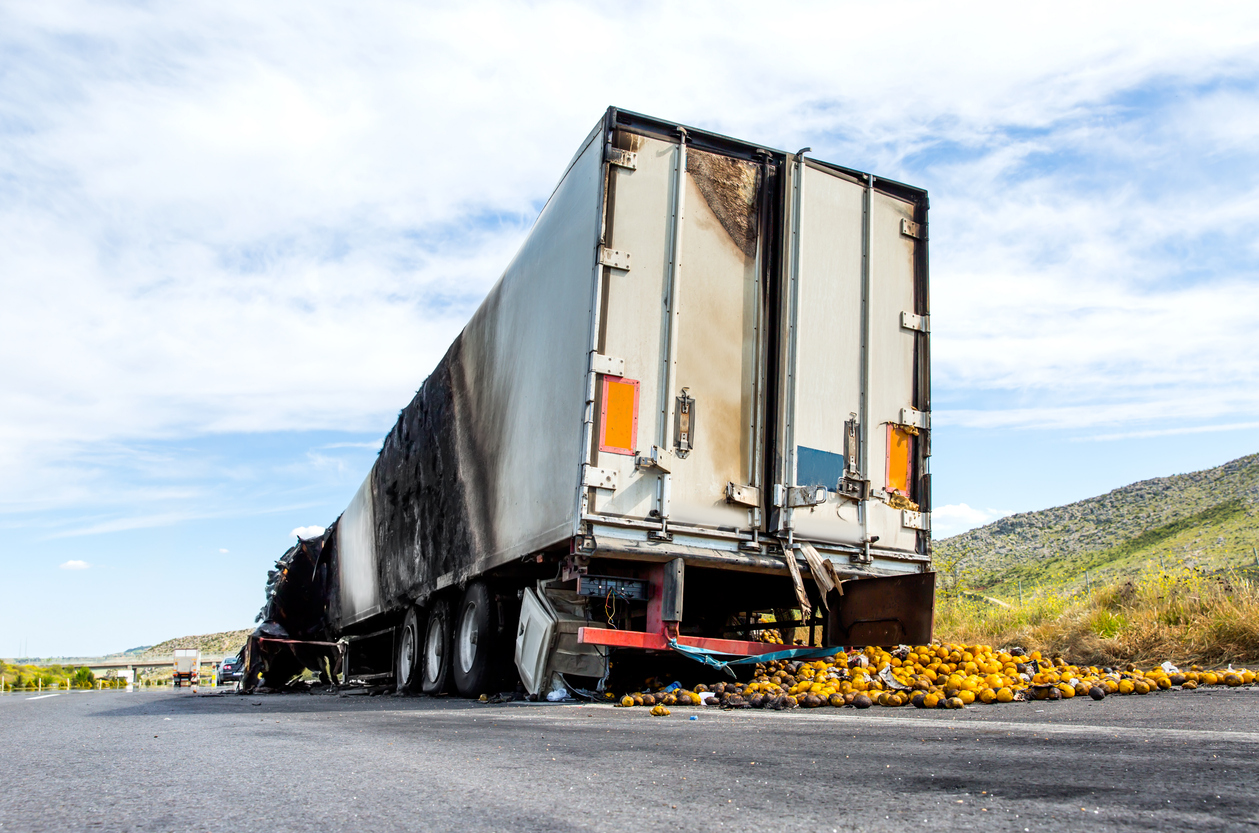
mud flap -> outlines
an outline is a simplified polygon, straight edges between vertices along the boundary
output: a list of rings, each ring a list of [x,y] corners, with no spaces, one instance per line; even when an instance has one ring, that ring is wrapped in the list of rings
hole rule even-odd
[[[917,645],[930,643],[933,631],[935,572],[850,580],[842,583],[842,593],[833,590],[829,595],[830,606],[827,621],[825,641],[827,645],[862,646],[870,645],[887,646],[903,644]]]

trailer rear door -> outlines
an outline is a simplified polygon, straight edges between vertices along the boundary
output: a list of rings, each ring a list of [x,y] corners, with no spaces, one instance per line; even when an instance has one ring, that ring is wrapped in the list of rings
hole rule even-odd
[[[921,207],[892,189],[882,190],[871,179],[798,158],[789,160],[784,195],[785,241],[780,350],[781,375],[775,502],[780,505],[774,520],[776,529],[815,542],[861,547],[870,539],[878,549],[919,553],[921,516],[912,510],[922,502],[926,420],[926,376],[918,371],[926,349],[926,300],[919,273]]]
[[[591,488],[590,511],[626,524],[658,529],[681,524],[733,536],[761,523],[758,501],[727,502],[730,483],[755,496],[760,485],[760,433],[765,360],[762,340],[764,296],[761,274],[762,232],[758,223],[763,172],[758,163],[689,148],[681,142],[618,131],[612,141],[628,163],[610,165],[598,340],[602,372],[597,376],[593,466],[614,476],[616,489]],[[659,466],[641,465],[654,454]]]

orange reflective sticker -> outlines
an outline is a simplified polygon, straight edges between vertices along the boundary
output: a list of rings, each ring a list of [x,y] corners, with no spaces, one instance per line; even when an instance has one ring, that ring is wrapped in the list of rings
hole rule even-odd
[[[908,498],[910,493],[913,435],[898,425],[889,424],[887,438],[887,466],[885,483],[887,490],[898,493]]]
[[[639,381],[613,376],[603,376],[603,383],[599,451],[630,455],[636,454],[637,417],[639,390]]]

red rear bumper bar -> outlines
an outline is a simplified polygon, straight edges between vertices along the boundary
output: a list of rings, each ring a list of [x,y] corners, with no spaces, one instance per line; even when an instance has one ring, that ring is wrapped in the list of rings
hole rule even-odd
[[[583,627],[578,629],[578,642],[583,644],[665,651],[669,649],[668,638],[662,633],[654,633]],[[686,636],[677,636],[676,641],[681,645],[737,656],[749,656],[782,650],[785,646],[771,643]]]

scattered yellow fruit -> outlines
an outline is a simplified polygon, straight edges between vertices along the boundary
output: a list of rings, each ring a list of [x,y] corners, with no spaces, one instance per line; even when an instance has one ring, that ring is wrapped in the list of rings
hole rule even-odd
[[[648,678],[648,691],[631,692],[619,698],[604,695],[621,706],[648,706],[656,716],[669,714],[668,706],[720,705],[729,708],[780,709],[853,706],[861,710],[876,705],[892,708],[912,703],[917,708],[963,708],[978,701],[987,704],[1033,699],[1047,701],[1087,696],[1099,701],[1109,695],[1143,694],[1174,689],[1192,690],[1202,685],[1254,685],[1257,676],[1249,668],[1205,672],[1196,666],[1187,671],[1157,666],[1145,671],[1130,663],[1122,670],[1072,664],[1058,655],[1047,661],[1039,652],[1013,654],[981,645],[951,645],[901,646],[895,650],[872,647],[807,662],[775,660],[756,665],[751,682],[726,681],[664,692],[661,678]],[[704,701],[699,692],[710,692],[715,699]]]

